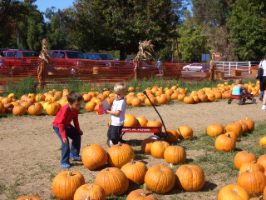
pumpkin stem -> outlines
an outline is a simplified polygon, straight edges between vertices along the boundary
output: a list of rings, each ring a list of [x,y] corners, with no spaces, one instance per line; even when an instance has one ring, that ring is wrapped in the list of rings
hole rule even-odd
[[[88,195],[85,200],[90,200],[90,195]]]
[[[68,176],[72,176],[72,171],[69,171]]]
[[[141,195],[141,196],[145,197],[146,195],[147,187],[145,183],[143,184],[144,188],[143,186],[143,191]]]
[[[120,141],[119,143],[118,141],[118,145],[119,147],[122,146]]]
[[[173,168],[173,164],[171,162],[170,164],[170,168]]]
[[[134,163],[134,159],[131,159],[131,165],[135,164]]]
[[[106,172],[109,172],[111,170],[108,168],[106,168]]]
[[[235,188],[231,191],[235,194],[238,194],[237,190]]]
[[[93,189],[93,186],[88,186],[87,188],[88,190]]]

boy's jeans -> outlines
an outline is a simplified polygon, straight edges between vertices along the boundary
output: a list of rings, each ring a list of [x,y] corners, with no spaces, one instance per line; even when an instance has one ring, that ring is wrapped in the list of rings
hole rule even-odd
[[[60,139],[61,141],[61,164],[69,164],[69,158],[71,153],[74,156],[79,156],[81,143],[81,137],[80,135],[75,128],[71,125],[69,127],[65,128],[68,142],[67,144],[64,143],[61,137],[60,132],[58,127],[53,126],[53,128]],[[72,141],[71,147],[69,147],[69,141],[68,137],[73,140]]]
[[[264,92],[265,91],[261,91],[261,92],[259,96],[261,98],[263,98]]]

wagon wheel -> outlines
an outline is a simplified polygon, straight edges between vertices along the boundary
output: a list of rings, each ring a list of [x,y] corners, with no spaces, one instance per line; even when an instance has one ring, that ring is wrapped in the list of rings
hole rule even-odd
[[[256,103],[256,99],[254,97],[252,100],[253,105],[254,104]]]
[[[160,137],[156,135],[153,135],[148,138],[153,139],[157,141],[160,141]]]
[[[244,105],[245,103],[241,98],[238,103],[240,105]]]
[[[114,145],[110,139],[107,139],[107,145],[110,147]]]
[[[228,104],[231,104],[232,100],[233,99],[228,99]]]

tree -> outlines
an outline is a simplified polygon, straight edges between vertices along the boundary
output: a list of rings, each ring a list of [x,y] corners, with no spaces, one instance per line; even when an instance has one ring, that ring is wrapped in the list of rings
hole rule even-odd
[[[76,0],[71,15],[73,19],[72,28],[73,32],[72,33],[78,46],[84,51],[97,50],[120,50],[120,59],[124,59],[126,54],[137,52],[139,41],[142,41],[146,39],[151,40],[155,46],[155,50],[164,47],[165,43],[169,37],[173,37],[175,34],[175,30],[178,19],[177,14],[172,9],[172,5],[178,5],[170,1],[150,0],[147,1],[141,0]]]
[[[233,45],[234,51],[237,56],[240,60],[259,60],[263,58],[265,54],[266,50],[266,37],[265,39],[266,31],[266,14],[265,10],[266,8],[265,1],[261,0],[237,0],[233,5],[232,3],[231,9],[230,16],[227,21],[227,28],[230,30],[229,34],[229,38]]]
[[[184,23],[179,30],[180,36],[180,38],[178,38],[179,52],[182,58],[181,59],[182,62],[188,62],[186,63],[195,62],[199,62],[201,59],[201,54],[204,53],[208,52],[206,45],[207,41],[205,36],[203,34],[203,29],[201,26],[191,27],[190,27]]]

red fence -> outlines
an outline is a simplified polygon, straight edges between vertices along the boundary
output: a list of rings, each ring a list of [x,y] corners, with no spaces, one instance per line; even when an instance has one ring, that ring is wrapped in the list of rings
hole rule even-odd
[[[69,59],[67,60],[63,59],[51,60],[51,65],[46,68],[46,83],[50,84],[53,83],[64,83],[69,80],[69,78],[74,76],[80,80],[87,82],[95,82],[93,83],[127,81],[128,79],[133,78],[135,74],[134,67],[134,63],[131,61],[96,61],[79,59],[81,60]],[[206,73],[186,73],[181,69],[186,63],[161,63],[161,69],[158,69],[157,62],[151,62],[139,61],[139,67],[138,78],[148,78],[156,76],[164,77],[165,78],[178,80],[180,78],[201,80],[206,77]],[[37,70],[41,60],[38,58],[18,59],[20,58],[5,58],[5,65],[0,67],[0,86],[6,84],[7,81],[11,81],[16,82],[27,76],[32,76],[37,78],[38,73]]]

